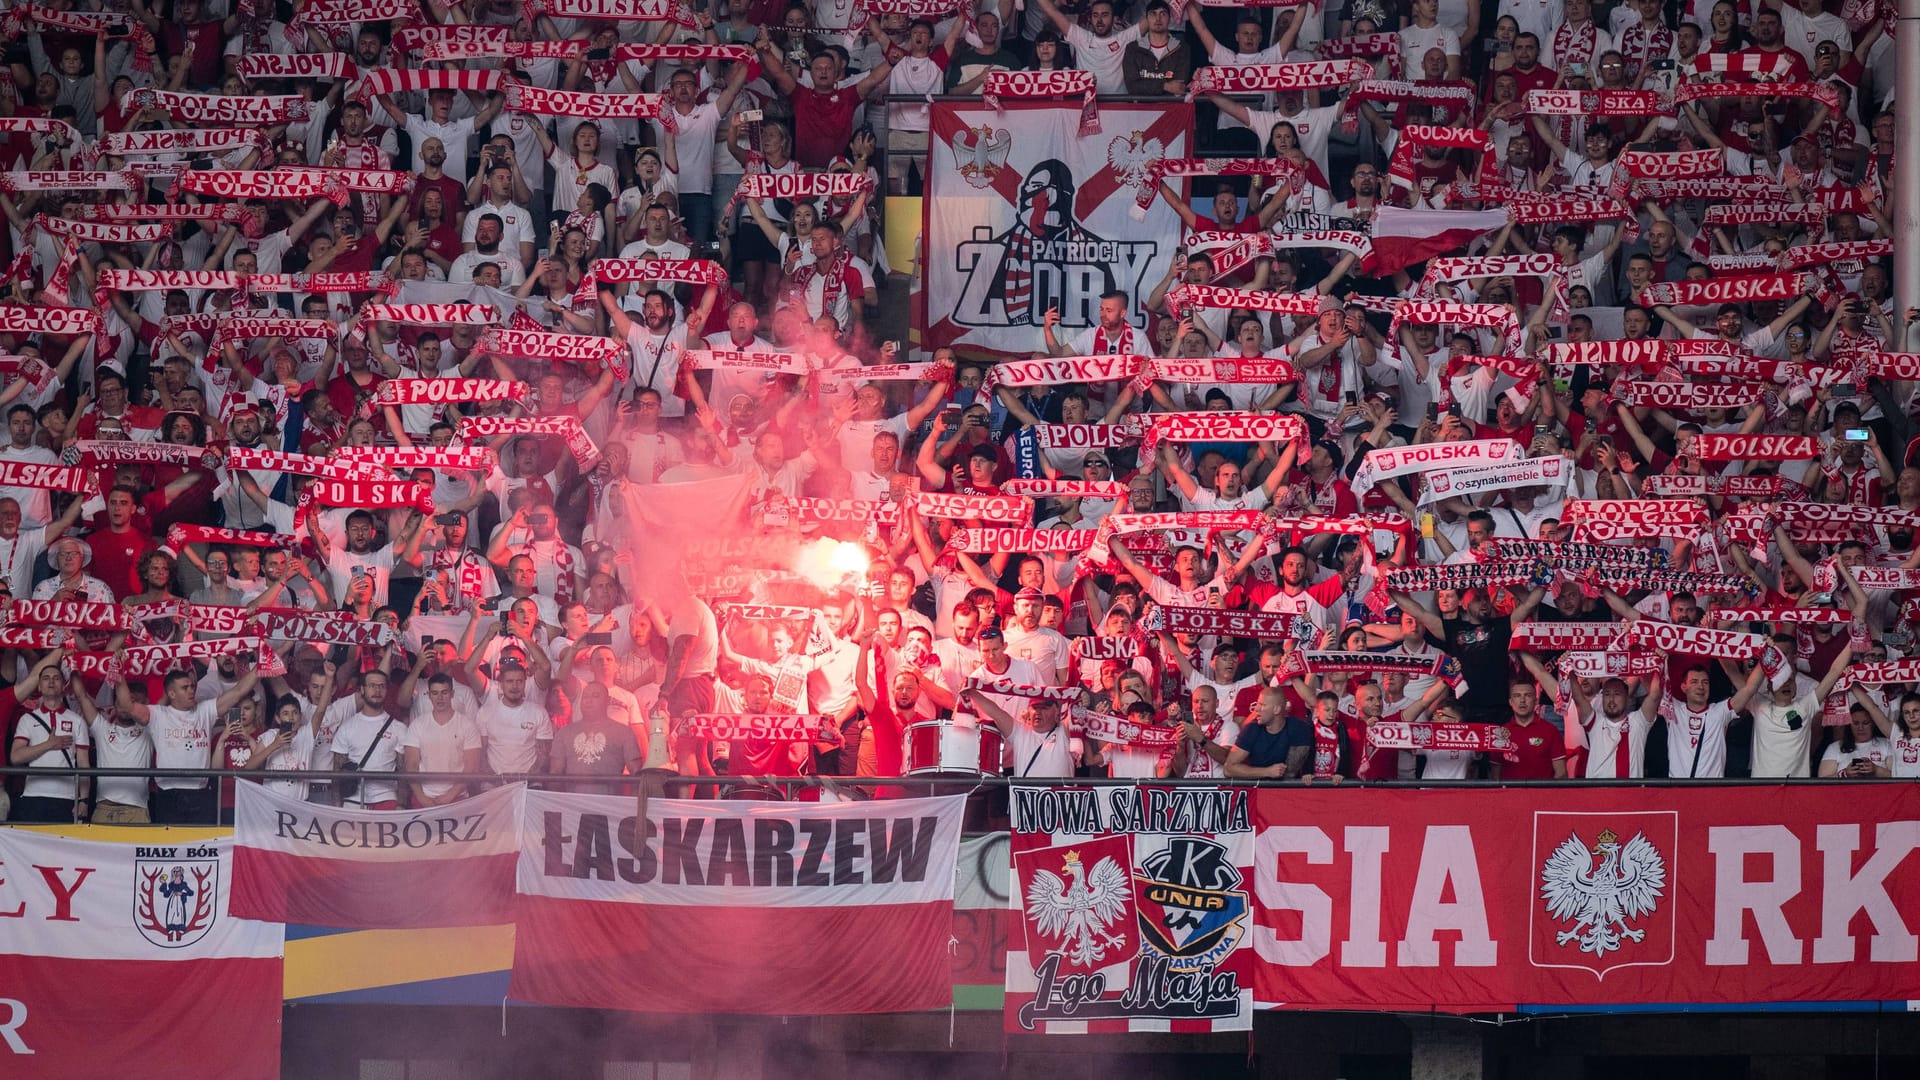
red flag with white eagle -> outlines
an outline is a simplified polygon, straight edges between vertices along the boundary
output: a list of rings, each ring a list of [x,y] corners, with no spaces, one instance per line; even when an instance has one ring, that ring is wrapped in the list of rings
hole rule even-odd
[[[952,997],[949,949],[964,796],[831,804],[648,800],[645,827],[638,825],[631,799],[528,791],[519,861],[512,998],[542,1004],[637,1011],[782,1015],[914,1011],[948,1007]]]
[[[161,829],[140,844],[91,841],[14,829],[0,831],[0,1076],[42,1078],[162,1075],[190,1066],[192,1075],[210,1080],[259,1080],[279,1076],[284,926],[241,919],[228,910],[232,870],[230,839],[183,842]]]

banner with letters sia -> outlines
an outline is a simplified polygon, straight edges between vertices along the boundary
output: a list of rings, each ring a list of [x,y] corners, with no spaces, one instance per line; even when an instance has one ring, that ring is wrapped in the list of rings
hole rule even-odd
[[[1070,103],[1006,102],[999,111],[982,103],[934,102],[924,215],[922,302],[928,317],[922,348],[951,346],[972,353],[1026,357],[1040,348],[1046,311],[1057,306],[1062,319],[1056,332],[1064,343],[1097,322],[1100,294],[1118,289],[1129,294],[1128,311],[1139,312],[1150,290],[1165,275],[1183,226],[1163,200],[1153,200],[1144,223],[1130,217],[1137,193],[1153,190],[1148,166],[1159,159],[1186,157],[1193,123],[1192,106],[1182,103],[1109,103],[1101,108],[1102,135],[1080,138],[1078,101]],[[1139,325],[1133,346],[1116,344],[1096,352],[1146,352],[1144,325]]]
[[[1435,791],[1262,790],[1256,795],[1254,987],[1262,1007],[1393,1010],[1512,1011],[1518,1006],[1907,1000],[1920,978],[1911,896],[1920,895],[1920,792],[1911,785],[1754,787]]]
[[[1161,787],[1089,788],[1016,785],[1011,791],[1012,841],[1011,905],[1018,915],[1008,941],[1005,1029],[1010,1032],[1093,1034],[1145,1031],[1194,1033],[1251,1029],[1254,994],[1252,949],[1245,947],[1253,922],[1251,788]]]
[[[211,1080],[260,1080],[279,1076],[284,926],[241,919],[229,912],[232,841],[226,838],[180,842],[158,828],[141,845],[79,839],[0,827],[0,1075],[25,1080],[188,1073]]]
[[[949,947],[964,796],[831,805],[650,799],[644,829],[636,824],[634,799],[528,791],[522,832],[511,997],[551,1005],[661,1012],[760,1014],[852,1014],[945,1008],[953,999]]]
[[[313,925],[370,929],[504,924],[511,921],[523,785],[504,786],[471,798],[410,811],[380,811],[330,807],[278,795],[254,783],[241,782],[236,793],[233,907],[244,917]]]

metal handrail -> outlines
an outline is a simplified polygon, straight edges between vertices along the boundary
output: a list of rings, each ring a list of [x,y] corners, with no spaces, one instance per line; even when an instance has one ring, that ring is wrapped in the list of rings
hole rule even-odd
[[[142,778],[280,780],[360,780],[439,783],[630,784],[647,779],[669,787],[746,784],[861,787],[931,786],[961,788],[1006,788],[1037,783],[1101,786],[1230,787],[1297,789],[1309,786],[1318,789],[1414,789],[1523,788],[1764,787],[1824,785],[1901,784],[1916,782],[1910,778],[1702,778],[1677,780],[1660,777],[1611,779],[1498,780],[1484,779],[1437,781],[1351,781],[1338,785],[1321,782],[1308,785],[1301,780],[1149,779],[1099,777],[1019,779],[1001,776],[764,776],[750,775],[684,776],[665,770],[648,770],[638,775],[602,776],[512,773],[383,772],[350,770],[242,771],[220,769],[88,768],[64,766],[0,766],[0,776],[47,777],[76,775],[94,778],[123,779]]]

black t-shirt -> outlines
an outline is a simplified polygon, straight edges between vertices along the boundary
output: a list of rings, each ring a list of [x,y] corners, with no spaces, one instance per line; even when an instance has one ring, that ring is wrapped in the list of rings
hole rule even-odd
[[[1263,723],[1251,723],[1242,728],[1235,745],[1248,753],[1248,765],[1259,768],[1285,764],[1293,747],[1314,748],[1314,739],[1311,726],[1301,719],[1287,718],[1278,734],[1269,732]]]
[[[1428,640],[1458,659],[1467,687],[1460,701],[1469,708],[1497,708],[1506,706],[1509,689],[1509,655],[1512,630],[1510,616],[1493,616],[1484,622],[1475,623],[1463,618],[1443,619],[1444,640],[1427,634]]]

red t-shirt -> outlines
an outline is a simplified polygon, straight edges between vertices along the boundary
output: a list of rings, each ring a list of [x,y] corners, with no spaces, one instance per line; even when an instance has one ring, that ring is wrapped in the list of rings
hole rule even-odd
[[[792,96],[795,122],[795,159],[805,168],[826,169],[833,158],[841,153],[851,137],[853,115],[861,100],[853,86],[828,91],[797,85]]]
[[[1553,760],[1564,756],[1561,737],[1552,726],[1537,718],[1524,725],[1511,721],[1504,725],[1510,733],[1513,745],[1513,751],[1519,761],[1501,761],[1503,779],[1554,779]]]
[[[92,533],[84,539],[93,555],[87,572],[109,585],[118,601],[141,591],[137,578],[137,563],[146,553],[158,548],[150,534],[143,534],[136,528],[130,528],[125,533],[116,533],[103,529]]]

